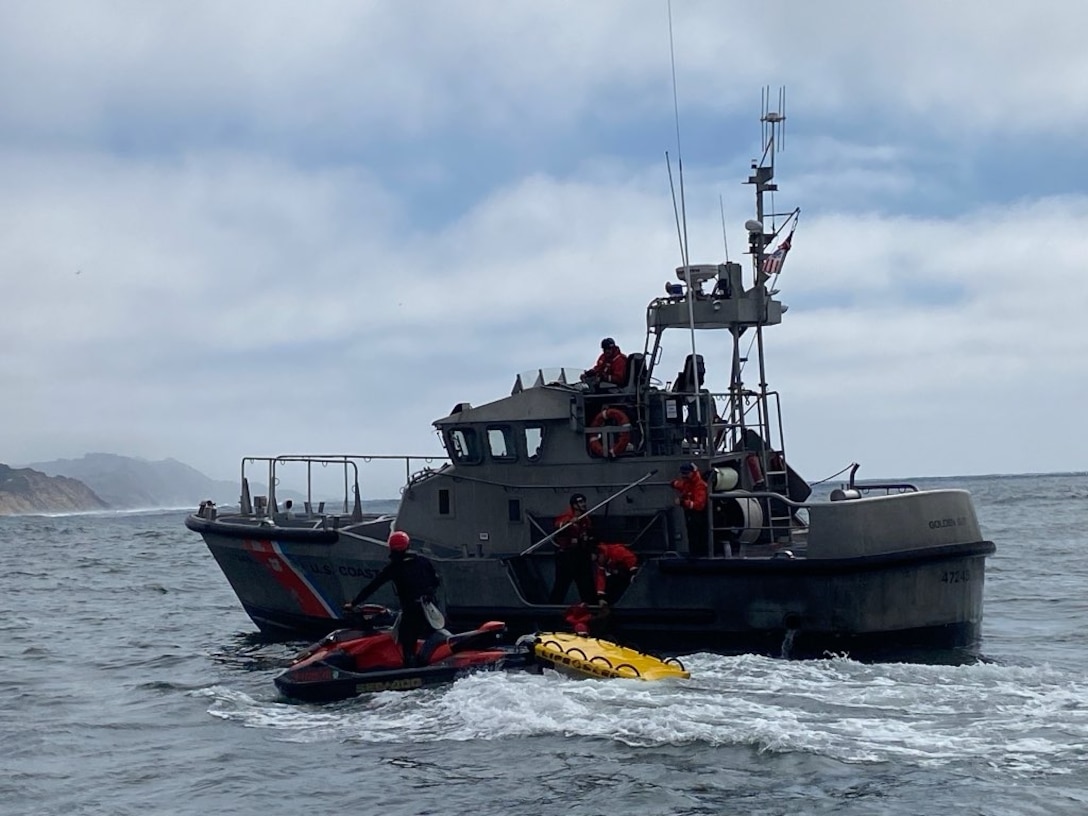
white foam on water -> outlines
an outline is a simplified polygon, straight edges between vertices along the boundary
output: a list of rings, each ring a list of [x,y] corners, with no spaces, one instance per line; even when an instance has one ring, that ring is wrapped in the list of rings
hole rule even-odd
[[[442,688],[368,695],[330,706],[302,705],[258,699],[217,686],[203,691],[214,699],[209,713],[248,726],[277,730],[277,738],[291,741],[340,740],[382,743],[443,740],[468,741],[544,735],[601,738],[636,746],[693,744],[750,746],[761,752],[808,752],[852,763],[906,762],[922,767],[943,766],[965,760],[980,761],[1009,772],[1063,774],[1088,759],[1088,681],[1045,666],[863,664],[844,658],[794,662],[754,656],[724,657],[697,653],[684,659],[692,679],[659,681],[574,679],[547,670],[543,674],[482,672]]]

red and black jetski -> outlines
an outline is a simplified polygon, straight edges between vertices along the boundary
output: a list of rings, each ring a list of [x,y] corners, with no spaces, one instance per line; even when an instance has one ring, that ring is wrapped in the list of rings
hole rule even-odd
[[[408,690],[448,683],[475,670],[524,668],[532,664],[532,651],[522,647],[501,645],[498,641],[507,629],[505,623],[491,620],[475,630],[457,634],[441,630],[420,641],[417,650],[417,666],[405,666],[402,652],[395,635],[396,618],[387,608],[376,605],[366,605],[358,610],[358,623],[355,627],[336,630],[304,651],[274,681],[281,693],[290,698],[308,702],[326,702],[346,699],[365,693],[393,690]]]

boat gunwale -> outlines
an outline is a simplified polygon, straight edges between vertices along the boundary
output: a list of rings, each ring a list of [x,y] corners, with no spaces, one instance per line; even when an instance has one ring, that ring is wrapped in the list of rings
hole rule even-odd
[[[899,550],[892,552],[833,558],[785,557],[781,552],[777,555],[754,557],[704,558],[690,558],[683,556],[655,559],[661,572],[668,574],[685,574],[700,573],[707,574],[768,572],[822,573],[871,571],[903,564],[948,560],[967,557],[984,557],[996,553],[996,545],[987,539],[972,542]]]

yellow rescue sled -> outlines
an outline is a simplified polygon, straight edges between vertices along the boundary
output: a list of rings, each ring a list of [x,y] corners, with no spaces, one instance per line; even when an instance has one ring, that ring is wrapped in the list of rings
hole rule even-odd
[[[671,678],[689,678],[690,674],[676,657],[663,659],[611,642],[579,634],[552,632],[536,634],[532,648],[537,663],[569,674],[587,677],[656,680]]]

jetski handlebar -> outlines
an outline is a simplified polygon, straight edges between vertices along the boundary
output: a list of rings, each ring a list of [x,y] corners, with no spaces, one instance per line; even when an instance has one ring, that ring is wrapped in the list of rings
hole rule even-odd
[[[353,628],[365,630],[371,630],[385,626],[392,626],[397,614],[385,606],[378,604],[367,603],[357,606],[344,606],[343,620]]]

